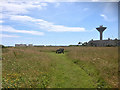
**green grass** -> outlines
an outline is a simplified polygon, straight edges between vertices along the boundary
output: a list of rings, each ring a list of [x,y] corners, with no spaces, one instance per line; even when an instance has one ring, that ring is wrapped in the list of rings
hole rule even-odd
[[[3,61],[3,66],[2,83],[2,87],[12,88],[16,87],[16,88],[20,87],[25,88],[32,88],[30,87],[36,88],[34,87],[44,88],[46,87],[49,81],[48,79],[49,75],[48,76],[49,70],[50,60],[46,54],[41,52],[37,51],[37,49],[31,49],[23,48],[19,49],[13,48],[15,49],[9,49],[9,51],[4,53],[3,56],[4,60]]]
[[[67,87],[72,88],[95,88],[94,82],[92,82],[92,78],[83,70],[78,66],[73,63],[70,59],[66,57],[66,54],[60,54],[50,53],[51,57],[53,61],[52,68],[53,66],[51,74],[52,75],[49,87],[54,88],[69,88]]]
[[[30,48],[26,47],[28,48],[4,48],[3,51],[3,56],[2,67],[3,65],[2,72],[2,87],[7,88],[110,88],[108,87],[113,88],[117,87],[116,84],[118,83],[117,76],[117,48],[115,47],[105,48],[107,47],[64,47],[65,51],[65,54],[56,54],[54,51],[60,47],[36,47]],[[112,50],[114,53],[109,52]]]
[[[75,63],[80,66],[84,65],[83,69],[87,70],[88,71],[89,69],[90,73],[92,73],[93,69],[92,71],[90,67],[92,66],[94,70],[94,72],[97,71],[98,73],[97,75],[103,78],[105,82],[109,84],[112,87],[118,87],[118,47],[74,47],[73,49],[72,47],[67,55],[68,57],[73,59],[73,62],[77,62]]]
[[[100,73],[97,69],[94,64],[92,64],[89,62],[82,61],[76,60],[72,60],[74,64],[75,63],[77,65],[87,73],[85,74],[87,74],[92,78],[92,82],[93,81],[96,88],[109,88],[112,86],[108,84],[107,83],[104,79],[100,74]]]
[[[2,84],[1,86],[2,82],[2,61],[0,59],[0,90],[2,86]]]
[[[2,59],[1,61],[2,57],[2,48],[0,46],[0,90],[2,86],[1,83],[2,85]]]

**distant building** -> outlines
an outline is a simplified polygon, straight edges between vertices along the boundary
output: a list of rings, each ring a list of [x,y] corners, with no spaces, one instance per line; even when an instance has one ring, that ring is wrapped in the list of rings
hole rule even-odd
[[[120,40],[115,40],[117,39],[113,40],[109,39],[107,40],[93,40],[89,41],[87,45],[90,46],[97,46],[95,47],[104,46],[120,46]]]
[[[28,45],[24,44],[15,44],[15,47],[26,47]]]
[[[43,47],[45,45],[34,45],[34,47]]]
[[[29,47],[32,47],[34,45],[32,44],[28,44]]]
[[[104,46],[120,46],[120,40],[116,39],[113,40],[109,38],[106,40],[101,39],[103,38],[102,33],[103,35],[103,31],[108,27],[103,27],[103,25],[101,26],[97,28],[96,28],[100,33],[100,40],[92,40],[88,42],[87,46],[97,46],[95,47],[101,46],[99,47]]]

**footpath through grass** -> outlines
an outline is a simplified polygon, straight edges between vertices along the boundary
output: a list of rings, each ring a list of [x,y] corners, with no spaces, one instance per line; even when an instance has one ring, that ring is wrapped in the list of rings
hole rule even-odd
[[[93,81],[92,82],[92,78],[82,69],[77,65],[72,62],[72,60],[68,59],[66,56],[66,54],[61,54],[49,53],[50,57],[51,56],[53,64],[50,65],[52,66],[51,79],[50,84],[47,86],[50,88],[69,88],[67,87],[72,88],[96,88],[96,87]]]

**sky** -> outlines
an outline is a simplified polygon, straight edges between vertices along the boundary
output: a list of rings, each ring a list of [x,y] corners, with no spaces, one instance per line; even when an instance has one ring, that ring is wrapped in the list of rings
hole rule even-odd
[[[77,42],[87,42],[91,40],[91,39],[95,40],[99,40],[99,33],[96,29],[97,26],[98,28],[101,24],[102,25],[108,28],[103,32],[103,39],[105,39],[112,38],[110,39],[118,38],[118,0],[106,0],[110,2],[105,2],[104,0],[100,0],[103,2],[101,2],[98,0],[85,0],[84,2],[77,0],[66,0],[66,2],[62,0],[45,0],[44,2],[41,0],[12,0],[2,0],[2,3],[0,3],[1,10],[0,11],[0,29],[1,33],[0,34],[1,40],[1,44],[8,46],[13,46],[16,44],[24,44],[45,45],[75,45],[79,43]]]

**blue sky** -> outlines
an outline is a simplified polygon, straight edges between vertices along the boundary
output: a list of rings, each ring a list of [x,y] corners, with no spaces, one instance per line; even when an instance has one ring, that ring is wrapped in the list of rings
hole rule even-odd
[[[118,37],[118,3],[116,2],[49,2],[33,1],[29,1],[23,0],[19,1],[15,0],[11,1],[7,0],[3,1],[1,5],[2,7],[2,16],[0,20],[1,25],[0,25],[2,32],[2,44],[5,45],[13,45],[17,43],[19,44],[23,44],[46,45],[64,45],[77,44],[80,40],[80,42],[84,42],[88,41],[92,39],[97,40],[99,40],[99,33],[95,28],[101,25],[103,25],[107,27],[107,28],[104,32],[104,39],[111,38],[113,39]],[[96,0],[91,0],[94,1]]]

